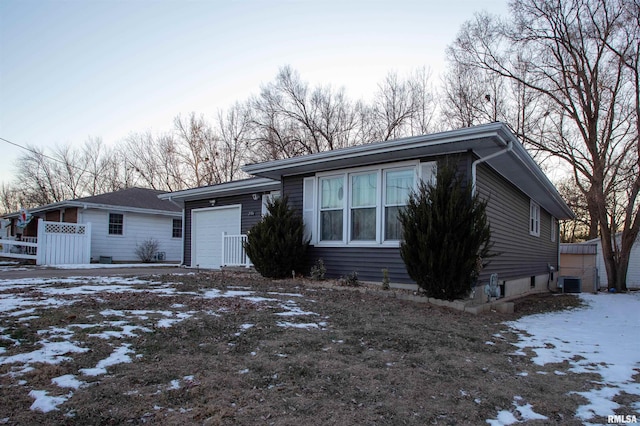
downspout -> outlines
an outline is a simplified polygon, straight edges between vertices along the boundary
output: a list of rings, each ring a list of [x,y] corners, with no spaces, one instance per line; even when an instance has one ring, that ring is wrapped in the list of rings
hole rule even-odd
[[[477,173],[476,169],[478,164],[488,161],[492,159],[501,155],[505,154],[513,149],[513,145],[512,141],[509,141],[506,148],[500,151],[495,152],[485,157],[475,160],[472,164],[471,169],[472,181],[472,185],[473,195],[477,194],[476,193],[476,173]]]

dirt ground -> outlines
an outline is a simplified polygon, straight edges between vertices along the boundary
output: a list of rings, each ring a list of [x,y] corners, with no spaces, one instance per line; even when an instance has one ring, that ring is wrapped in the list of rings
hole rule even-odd
[[[528,356],[514,355],[515,334],[502,322],[532,313],[577,307],[580,301],[574,296],[536,296],[517,301],[515,314],[486,313],[477,316],[424,304],[400,300],[373,292],[364,293],[339,287],[323,288],[303,280],[273,281],[246,274],[201,273],[193,275],[152,277],[175,291],[169,295],[152,291],[159,284],[141,283],[130,285],[136,292],[94,292],[66,297],[72,303],[54,308],[36,308],[28,322],[13,316],[0,316],[0,332],[13,340],[0,340],[0,359],[38,348],[38,331],[66,327],[74,332],[71,339],[90,349],[56,365],[37,363],[32,371],[15,374],[15,366],[0,363],[0,423],[25,425],[38,424],[96,425],[135,424],[205,424],[342,425],[361,424],[426,425],[485,424],[502,410],[512,410],[516,395],[549,420],[530,421],[526,424],[581,425],[573,416],[583,397],[568,392],[592,389],[599,376],[570,373],[566,363],[541,367],[533,364]],[[104,375],[82,376],[81,369],[92,368],[123,344],[129,345],[131,362],[109,366]],[[28,409],[34,401],[29,392],[36,389],[70,397],[55,410],[45,413]],[[51,380],[70,373],[85,382],[77,390],[62,389]],[[94,336],[109,329],[121,330],[124,325],[146,327],[110,340]],[[173,318],[185,317],[166,328],[157,325],[167,309]],[[75,284],[61,283],[52,287],[64,289]],[[204,297],[219,291],[227,297]],[[634,401],[618,401],[629,408]],[[3,291],[19,293],[20,288]]]

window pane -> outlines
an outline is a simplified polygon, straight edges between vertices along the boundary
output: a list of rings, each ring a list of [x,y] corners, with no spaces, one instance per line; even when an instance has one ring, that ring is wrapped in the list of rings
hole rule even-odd
[[[343,210],[331,210],[329,211],[323,211],[320,213],[321,225],[321,240],[328,241],[343,241]]]
[[[343,177],[337,177],[333,178],[325,178],[321,179],[321,209],[336,208],[341,208],[343,205],[344,185],[344,181]]]
[[[414,184],[414,170],[400,170],[398,171],[391,171],[386,174],[386,205],[403,205],[407,203],[409,196]]]
[[[109,218],[108,233],[112,235],[123,235],[123,214],[109,214]]]
[[[180,219],[173,219],[173,223],[172,236],[174,238],[181,238],[182,236],[182,220]]]
[[[362,208],[360,209],[353,209],[351,212],[351,240],[376,240],[376,208]]]
[[[398,212],[402,210],[405,206],[390,206],[385,208],[385,240],[402,240],[402,228],[401,223],[398,216]]]
[[[352,207],[362,207],[375,206],[377,198],[377,173],[371,173],[369,174],[352,176]]]

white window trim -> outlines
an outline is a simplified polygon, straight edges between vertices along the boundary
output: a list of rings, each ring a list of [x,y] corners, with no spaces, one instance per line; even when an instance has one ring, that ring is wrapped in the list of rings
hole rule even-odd
[[[551,240],[552,242],[556,242],[557,238],[558,228],[558,222],[556,218],[552,216],[551,219]]]
[[[529,233],[533,236],[540,237],[541,213],[540,207],[537,203],[530,199],[530,208],[529,229]]]
[[[121,238],[125,237],[126,232],[125,225],[126,221],[125,214],[122,212],[108,212],[107,217],[107,236],[110,237],[117,238]],[[121,215],[122,217],[122,233],[120,234],[113,234],[109,232],[110,221],[110,217],[112,214],[115,215]]]
[[[304,207],[307,200],[303,199],[303,207],[305,217],[313,221],[312,227],[311,244],[321,247],[399,247],[401,240],[384,240],[384,229],[385,191],[384,187],[386,171],[392,170],[413,169],[415,174],[414,185],[414,191],[418,186],[418,182],[428,177],[435,178],[431,173],[438,170],[436,161],[422,162],[416,160],[410,161],[382,164],[380,165],[321,172],[312,177],[303,178],[303,194],[305,190],[305,185],[313,184],[313,202]],[[351,210],[351,175],[368,173],[376,172],[378,180],[376,214],[376,240],[364,241],[350,240],[351,232],[351,222],[350,218]],[[344,182],[345,196],[343,206],[343,240],[329,241],[320,241],[320,218],[321,192],[319,187],[321,178],[343,176]],[[312,203],[313,211],[308,210]],[[430,176],[425,176],[428,172]]]
[[[182,218],[172,218],[172,223],[171,221],[172,226],[171,231],[171,237],[172,239],[181,240],[183,235],[184,235],[184,222]],[[177,229],[174,226],[174,221],[176,220],[180,220],[181,230],[181,235],[182,236],[178,237],[173,236],[174,230],[175,229]]]
[[[381,216],[380,218],[381,190],[381,174],[379,170],[375,169],[347,174],[349,187],[347,190],[348,197],[347,218],[347,226],[348,224],[347,235],[349,244],[362,244],[369,245],[374,244],[379,244],[381,239],[380,224]],[[363,209],[365,208],[375,208],[376,216],[376,221],[375,238],[372,240],[352,240],[352,225],[351,214],[354,209]],[[376,199],[374,205],[367,206],[353,207],[353,193],[352,188],[354,177],[370,174],[376,173]]]
[[[344,173],[333,173],[320,176],[319,175],[316,181],[318,186],[316,191],[317,203],[317,219],[314,228],[318,237],[318,244],[332,246],[344,246],[346,242],[348,219],[346,211],[347,199],[350,193],[349,189],[346,187],[350,184],[347,180],[348,174]],[[322,209],[322,193],[320,183],[323,179],[331,179],[334,178],[343,178],[343,189],[342,208],[330,208]],[[342,232],[342,240],[329,240],[325,241],[321,240],[321,219],[323,211],[337,211],[342,209],[342,217],[343,221]]]

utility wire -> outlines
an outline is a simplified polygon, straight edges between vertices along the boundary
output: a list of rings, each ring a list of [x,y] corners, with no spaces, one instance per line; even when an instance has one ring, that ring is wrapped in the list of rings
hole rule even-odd
[[[86,170],[81,168],[74,165],[47,155],[32,148],[26,147],[17,143],[11,141],[4,138],[0,137],[0,140],[17,147],[32,153],[67,166],[84,172],[89,172]]]

